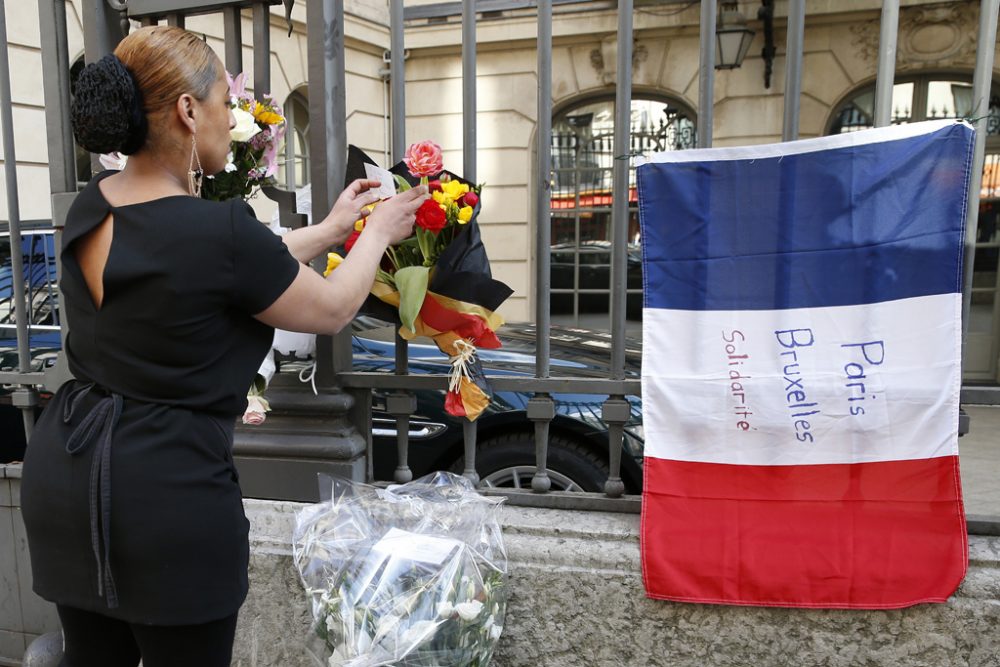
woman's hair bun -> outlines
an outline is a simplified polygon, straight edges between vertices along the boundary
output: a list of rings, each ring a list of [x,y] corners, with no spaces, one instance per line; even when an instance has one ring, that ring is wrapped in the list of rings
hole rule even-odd
[[[140,92],[131,73],[115,55],[108,54],[95,63],[88,64],[81,72],[76,82],[74,98],[71,107],[71,118],[74,135],[78,144],[92,153],[104,153],[119,152],[125,154],[132,154],[141,148],[146,139],[147,123]]]

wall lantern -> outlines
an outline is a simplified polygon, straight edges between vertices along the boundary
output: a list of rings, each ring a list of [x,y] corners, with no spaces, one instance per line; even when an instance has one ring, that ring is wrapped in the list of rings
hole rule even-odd
[[[751,45],[755,32],[748,28],[746,20],[739,11],[737,2],[723,2],[721,6],[716,31],[716,69],[734,69],[740,67]]]

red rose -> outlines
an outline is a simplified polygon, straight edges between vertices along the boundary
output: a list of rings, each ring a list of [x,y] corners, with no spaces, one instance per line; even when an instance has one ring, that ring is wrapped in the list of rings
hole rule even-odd
[[[471,192],[466,193],[463,198],[466,206],[475,207],[479,201],[478,195],[474,192],[470,191]]]
[[[446,225],[447,221],[446,215],[437,202],[432,199],[429,199],[424,201],[416,213],[416,225],[435,234],[439,233]]]
[[[441,147],[433,141],[423,141],[409,146],[404,157],[404,162],[413,176],[420,177],[429,177],[439,174],[443,169],[443,160]]]
[[[345,250],[345,254],[350,252],[353,247],[357,241],[361,233],[358,231],[354,231],[344,243]]]

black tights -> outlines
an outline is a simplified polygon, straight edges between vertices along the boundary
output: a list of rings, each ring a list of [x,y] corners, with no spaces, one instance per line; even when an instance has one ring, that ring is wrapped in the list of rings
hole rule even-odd
[[[198,625],[170,626],[153,626],[129,623],[95,613],[58,605],[57,610],[62,623],[65,645],[65,655],[59,667],[136,667],[141,657],[144,667],[230,667],[237,615]]]

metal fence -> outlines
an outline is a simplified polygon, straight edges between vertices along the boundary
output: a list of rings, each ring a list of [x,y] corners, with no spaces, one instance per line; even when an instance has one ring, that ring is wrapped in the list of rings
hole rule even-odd
[[[535,267],[536,366],[534,377],[493,377],[494,389],[531,393],[525,412],[534,425],[536,470],[529,490],[503,490],[513,502],[538,506],[639,511],[638,498],[626,496],[621,474],[624,426],[631,416],[627,396],[640,394],[640,381],[627,375],[625,330],[628,262],[630,119],[633,35],[633,0],[618,0],[618,46],[614,134],[610,139],[612,208],[611,221],[611,368],[606,378],[563,378],[552,372],[550,356],[550,252],[538,252]],[[310,167],[313,207],[328,211],[336,197],[335,184],[343,183],[346,152],[344,26],[344,0],[307,0],[310,139]],[[270,5],[283,4],[290,13],[293,0],[83,0],[86,59],[92,62],[112,49],[132,18],[147,24],[162,21],[183,27],[186,15],[221,11],[225,27],[227,69],[241,71],[241,10],[252,9],[255,93],[270,90]],[[541,137],[530,188],[534,195],[535,248],[548,249],[552,244],[553,163],[547,145],[552,134],[552,6],[565,0],[509,1],[461,1],[463,91],[464,177],[476,182],[476,13],[488,7],[537,7],[537,137]],[[600,416],[608,426],[609,475],[603,493],[552,493],[547,468],[550,425],[556,414],[553,394],[573,392],[604,397]],[[69,85],[65,0],[38,0],[43,46],[44,79],[54,225],[57,235],[76,189],[73,144],[68,115]],[[348,334],[319,341],[317,383],[328,391],[346,390],[369,403],[372,388],[390,392],[387,409],[396,421],[398,453],[397,481],[408,481],[408,422],[415,409],[414,390],[447,388],[446,376],[408,375],[408,343],[396,337],[394,374],[352,372]],[[974,244],[977,237],[978,209],[999,0],[982,0],[971,112],[977,131],[967,233],[963,319],[968,322]],[[13,401],[24,410],[25,430],[31,432],[33,410],[45,375],[31,369],[25,277],[21,253],[12,252],[13,293],[19,360],[19,372],[0,373],[0,382],[17,386]],[[0,10],[0,109],[12,249],[23,247],[17,193],[6,26]],[[802,70],[805,0],[788,0],[783,141],[797,139]],[[712,146],[716,0],[701,0],[699,96],[696,139],[698,148]],[[389,0],[391,56],[392,160],[401,160],[405,145],[404,0]],[[883,1],[875,106],[875,126],[886,126],[890,121],[900,0]],[[477,430],[474,422],[464,422],[465,474],[474,480]],[[273,189],[266,194],[278,202],[283,220],[296,222],[293,194]],[[371,427],[369,409],[359,411],[355,426],[366,433]],[[995,531],[1000,518],[986,527]]]

